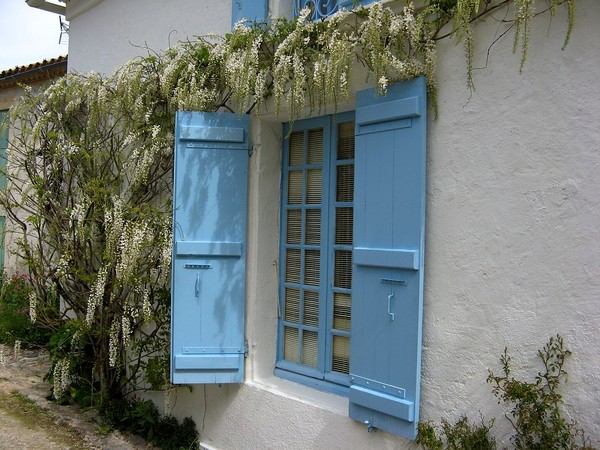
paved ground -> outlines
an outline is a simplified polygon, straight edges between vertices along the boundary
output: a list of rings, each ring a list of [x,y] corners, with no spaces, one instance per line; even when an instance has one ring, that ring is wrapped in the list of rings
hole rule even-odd
[[[46,354],[35,351],[23,350],[16,359],[13,354],[13,349],[0,345],[0,450],[24,450],[28,449],[43,450],[64,449],[121,450],[148,450],[153,448],[138,438],[126,436],[118,432],[112,432],[104,436],[98,434],[98,419],[92,411],[82,412],[77,406],[61,406],[46,400],[46,396],[52,387],[42,379],[50,367]],[[26,406],[29,402],[24,397],[32,401],[40,408]]]

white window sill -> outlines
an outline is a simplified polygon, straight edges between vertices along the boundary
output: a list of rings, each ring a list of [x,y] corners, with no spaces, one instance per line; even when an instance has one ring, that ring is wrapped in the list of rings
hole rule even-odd
[[[267,391],[276,395],[335,413],[347,416],[349,405],[348,398],[346,397],[322,391],[274,376],[258,380],[247,380],[245,383],[250,386]]]

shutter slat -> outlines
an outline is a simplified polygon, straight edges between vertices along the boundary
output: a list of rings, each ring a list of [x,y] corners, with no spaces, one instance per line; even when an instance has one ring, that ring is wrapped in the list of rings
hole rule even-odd
[[[336,200],[339,202],[352,202],[354,194],[354,165],[341,165],[337,167],[337,196]]]
[[[289,166],[296,166],[303,165],[304,161],[304,132],[292,132],[289,139],[288,162]]]
[[[302,347],[302,353],[301,364],[306,365],[312,367],[317,367],[318,363],[318,333],[315,331],[303,330]]]
[[[355,151],[355,126],[354,122],[347,122],[341,123],[338,127],[337,159],[338,160],[345,160],[354,159]]]
[[[305,235],[305,244],[310,245],[319,245],[321,241],[321,209],[307,209],[306,212]]]
[[[306,204],[321,204],[322,198],[322,169],[318,168],[319,169],[311,169],[307,170],[307,193]]]
[[[288,244],[301,244],[302,222],[302,211],[299,209],[290,209],[287,213],[287,219],[286,242]]]
[[[285,288],[284,309],[284,320],[287,322],[299,323],[300,315],[300,293],[299,289],[289,288]]]
[[[318,327],[319,323],[319,293],[320,292],[316,291],[304,290],[303,313],[303,324],[308,326]]]
[[[339,288],[348,289],[352,289],[352,252],[347,250],[335,250],[334,275],[334,287]]]
[[[297,249],[290,248],[286,250],[285,273],[285,281],[287,282],[299,284],[300,282],[301,266],[301,251]]]
[[[337,207],[336,210],[336,220],[335,239],[335,243],[339,245],[352,245],[353,239],[353,207]]]
[[[349,337],[345,336],[333,335],[333,349],[332,366],[332,370],[336,372],[347,374],[349,373],[349,362],[350,346],[350,342]]]
[[[293,205],[295,204],[298,205],[302,203],[303,189],[303,171],[299,170],[293,170],[295,171],[290,171],[288,181],[288,204]]]
[[[307,162],[309,165],[320,164],[323,162],[323,128],[313,129],[308,131],[307,154]]]
[[[283,350],[283,359],[296,363],[298,362],[298,328],[284,327]]]
[[[349,294],[336,292],[334,295],[334,311],[333,328],[337,330],[346,331],[350,331],[351,315],[351,295]]]
[[[320,250],[305,250],[304,265],[304,284],[315,286],[320,286]]]

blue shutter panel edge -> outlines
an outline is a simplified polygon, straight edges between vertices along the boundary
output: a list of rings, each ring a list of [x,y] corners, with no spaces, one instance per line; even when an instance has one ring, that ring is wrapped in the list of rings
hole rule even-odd
[[[232,0],[232,27],[239,21],[242,19],[246,19],[249,21],[253,21],[260,22],[266,20],[268,13],[268,0]]]
[[[353,291],[350,366],[349,416],[367,425],[412,439],[416,438],[419,415],[423,285],[426,145],[426,89],[423,77],[390,85],[386,97],[378,96],[373,89],[357,92],[356,125]]]
[[[178,112],[176,117],[173,209],[173,234],[171,334],[171,381],[175,384],[238,383],[243,381],[245,346],[244,322],[248,160],[250,147],[248,127],[250,117],[226,113]]]

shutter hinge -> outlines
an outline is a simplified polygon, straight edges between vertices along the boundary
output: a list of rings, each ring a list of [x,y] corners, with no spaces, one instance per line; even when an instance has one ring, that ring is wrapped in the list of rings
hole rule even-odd
[[[248,357],[249,349],[248,342],[246,339],[244,346],[244,357],[246,358]]]

